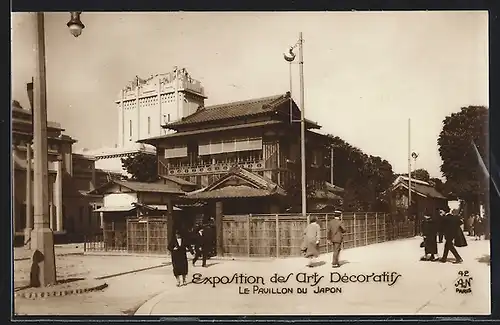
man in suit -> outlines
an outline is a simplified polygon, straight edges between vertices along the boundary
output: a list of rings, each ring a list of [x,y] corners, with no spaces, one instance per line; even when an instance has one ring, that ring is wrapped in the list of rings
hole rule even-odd
[[[339,256],[343,239],[343,234],[347,231],[341,219],[341,211],[334,211],[334,219],[329,223],[327,236],[328,240],[332,243],[333,247],[333,252],[332,267],[339,267]]]
[[[440,209],[438,212],[438,214],[436,216],[436,223],[439,240],[438,242],[441,243],[443,242],[444,235],[445,219],[446,212],[444,210]]]
[[[454,263],[458,264],[463,262],[463,260],[454,246],[456,245],[460,247],[467,245],[466,242],[464,245],[465,238],[461,229],[461,221],[459,217],[448,212],[445,216],[443,220],[443,226],[445,241],[443,255],[440,261],[446,264],[449,251],[454,255],[455,259]]]
[[[209,235],[210,230],[207,230],[207,225],[203,224],[196,230],[195,237],[195,255],[192,262],[193,267],[197,261],[201,257],[202,259],[202,266],[206,268],[206,263],[209,247],[210,236]]]

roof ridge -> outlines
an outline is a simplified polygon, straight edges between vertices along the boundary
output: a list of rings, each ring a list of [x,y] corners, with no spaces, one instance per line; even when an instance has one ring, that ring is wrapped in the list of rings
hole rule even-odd
[[[203,109],[215,109],[224,107],[229,106],[241,105],[245,104],[252,103],[274,99],[277,100],[281,98],[282,97],[286,96],[286,94],[281,94],[277,95],[269,96],[257,98],[252,98],[244,100],[236,101],[225,103],[212,105],[204,107]]]

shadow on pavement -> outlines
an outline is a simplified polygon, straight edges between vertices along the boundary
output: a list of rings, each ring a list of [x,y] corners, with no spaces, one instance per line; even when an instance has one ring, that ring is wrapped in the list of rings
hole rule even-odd
[[[490,266],[491,260],[491,258],[489,254],[486,254],[481,257],[476,259],[477,261],[481,263],[485,263],[489,266]]]

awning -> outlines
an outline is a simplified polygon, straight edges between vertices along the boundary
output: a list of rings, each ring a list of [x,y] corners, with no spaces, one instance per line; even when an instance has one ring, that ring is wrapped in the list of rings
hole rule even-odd
[[[133,203],[135,206],[148,209],[150,210],[167,211],[168,211],[168,206],[166,205],[154,205],[139,203]],[[175,211],[175,208],[174,209]]]
[[[115,207],[109,206],[110,207],[105,206],[98,209],[94,210],[94,212],[126,212],[131,211],[135,209],[135,207],[129,206],[113,206]]]

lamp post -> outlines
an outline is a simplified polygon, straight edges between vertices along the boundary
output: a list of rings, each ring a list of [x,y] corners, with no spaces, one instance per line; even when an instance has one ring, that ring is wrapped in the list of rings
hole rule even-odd
[[[299,50],[299,60],[300,92],[300,99],[299,104],[301,112],[301,117],[300,121],[301,125],[301,177],[302,201],[302,213],[303,217],[307,216],[307,220],[309,223],[309,218],[307,215],[307,210],[306,177],[306,163],[305,140],[305,119],[304,96],[304,91],[303,52],[303,45],[304,41],[302,35],[302,31],[299,34],[299,39],[297,43],[289,49],[289,52],[284,54],[285,60],[290,63],[290,88],[292,84],[291,81],[291,65],[295,58],[295,54],[293,52],[294,48],[298,46]],[[291,94],[292,89],[290,89],[290,103],[292,103],[292,99]],[[291,115],[291,121],[294,122]]]
[[[54,239],[53,232],[50,226],[48,187],[48,164],[47,131],[47,118],[45,48],[44,13],[38,11],[35,15],[35,24],[36,40],[34,50],[36,54],[36,71],[33,86],[34,99],[33,112],[33,136],[34,150],[33,154],[34,166],[34,228],[31,235],[31,246],[33,253],[33,258],[34,262],[39,262],[39,283],[42,287],[56,283],[56,274],[54,244]],[[76,37],[80,35],[84,26],[79,20],[80,12],[72,12],[70,21],[67,25],[70,29],[71,33]]]

